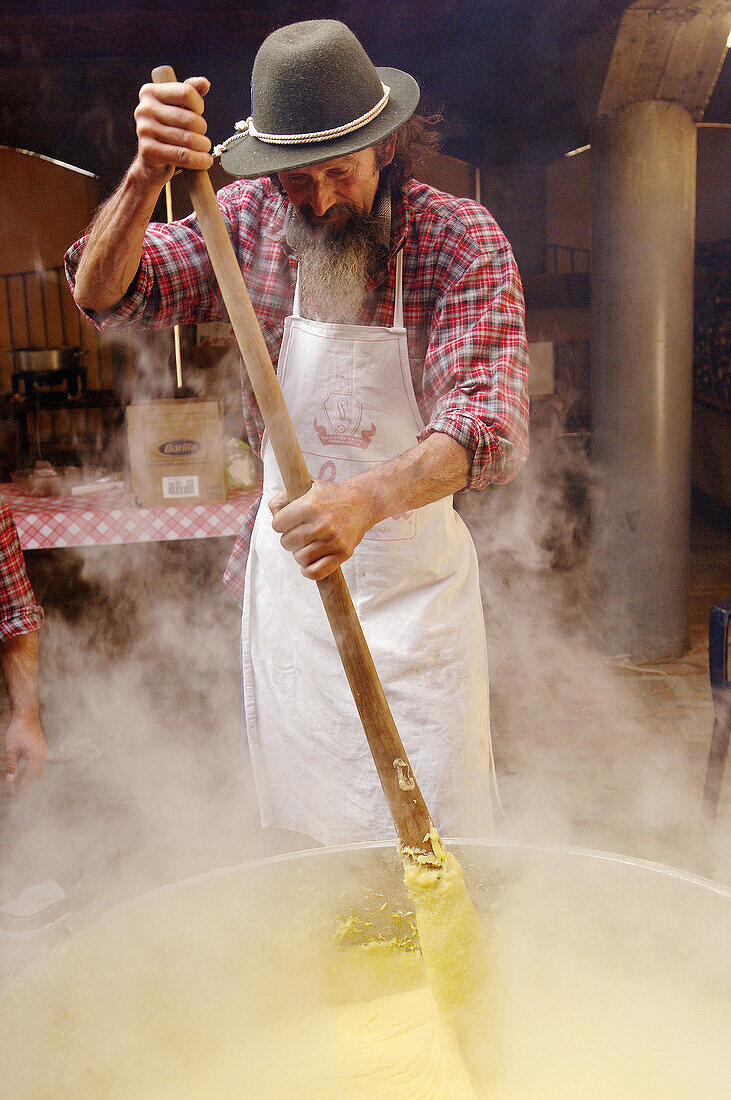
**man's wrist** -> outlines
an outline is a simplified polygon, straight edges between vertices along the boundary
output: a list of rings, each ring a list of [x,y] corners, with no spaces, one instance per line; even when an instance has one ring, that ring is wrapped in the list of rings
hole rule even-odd
[[[383,477],[379,476],[378,467],[374,469],[363,473],[350,480],[350,488],[354,496],[354,508],[361,518],[364,533],[383,520],[390,514],[385,509],[385,495],[383,491]]]
[[[161,191],[173,173],[169,168],[153,169],[147,167],[138,153],[132,162],[125,177],[124,184],[125,190],[147,204],[151,203],[150,212],[156,203]]]
[[[11,702],[12,717],[15,719],[19,718],[37,720],[40,716],[40,707],[38,702],[30,703],[15,704]]]

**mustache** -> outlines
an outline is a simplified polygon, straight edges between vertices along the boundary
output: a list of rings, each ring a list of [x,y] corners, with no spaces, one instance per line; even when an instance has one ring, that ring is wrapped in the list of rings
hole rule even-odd
[[[365,213],[350,203],[337,203],[327,211],[327,216],[342,224],[331,225],[317,218],[310,203],[305,203],[295,212],[295,220],[301,226],[312,232],[317,233],[320,238],[329,238],[335,241],[347,238],[364,236],[368,238],[378,235],[380,227],[379,215],[372,213]]]
[[[360,216],[360,212],[352,204],[343,203],[332,206],[328,211],[325,216],[331,218],[339,218],[345,215],[348,219]],[[300,208],[298,212],[299,216],[312,228],[318,228],[323,224],[322,219],[317,217],[312,206],[308,203],[304,203]]]

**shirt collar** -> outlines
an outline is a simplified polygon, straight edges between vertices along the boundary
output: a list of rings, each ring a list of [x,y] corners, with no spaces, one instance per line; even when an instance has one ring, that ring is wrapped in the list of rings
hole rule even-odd
[[[389,262],[393,260],[398,252],[404,247],[411,233],[411,215],[406,188],[402,187],[396,193],[391,196],[391,227],[390,244],[388,257]]]

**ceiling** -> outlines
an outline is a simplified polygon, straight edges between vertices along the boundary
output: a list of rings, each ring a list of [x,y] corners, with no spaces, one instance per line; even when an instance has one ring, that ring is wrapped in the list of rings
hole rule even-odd
[[[100,175],[105,182],[119,177],[134,150],[132,111],[139,87],[155,64],[172,63],[179,76],[203,73],[213,80],[207,110],[210,137],[217,142],[231,132],[233,121],[248,114],[251,62],[264,36],[279,25],[307,18],[339,17],[355,31],[376,64],[393,65],[411,71],[422,87],[422,110],[444,115],[445,151],[484,166],[546,161],[587,140],[585,127],[571,91],[573,57],[577,45],[617,20],[629,5],[628,0],[372,0],[281,0],[277,3],[214,0],[56,0],[30,4],[21,0],[5,0],[0,17],[0,143],[20,146],[71,161]],[[730,82],[727,61],[705,116],[707,121],[728,121]]]

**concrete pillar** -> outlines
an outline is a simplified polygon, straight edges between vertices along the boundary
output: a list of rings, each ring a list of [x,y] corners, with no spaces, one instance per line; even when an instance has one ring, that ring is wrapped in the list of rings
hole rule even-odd
[[[690,470],[696,144],[695,126],[689,112],[675,103],[651,101],[632,104],[596,124],[592,135],[592,446],[600,484],[594,559],[600,629],[607,652],[643,660],[679,655],[688,645],[687,603],[689,571]]]

